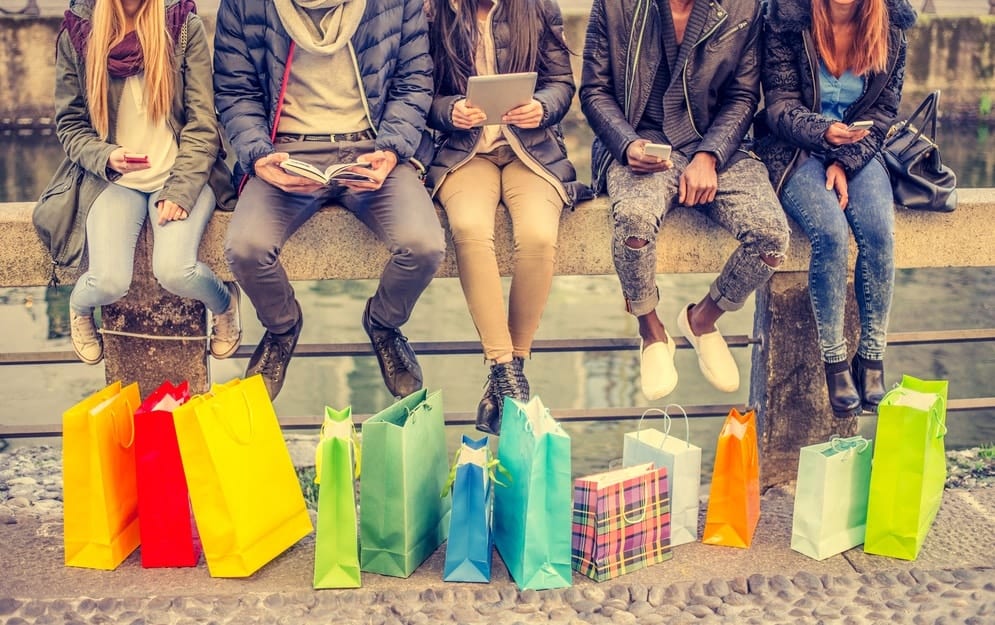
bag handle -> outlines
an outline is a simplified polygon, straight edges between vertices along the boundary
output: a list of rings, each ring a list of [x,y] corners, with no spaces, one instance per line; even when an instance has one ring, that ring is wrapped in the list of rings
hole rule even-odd
[[[689,418],[684,408],[675,402],[667,405],[662,409],[652,407],[647,409],[641,416],[637,425],[636,440],[639,441],[640,434],[643,420],[650,412],[656,412],[663,416],[664,420],[664,436],[658,447],[662,449],[669,436],[672,423],[672,419],[668,411],[672,407],[676,407],[683,413],[686,429],[686,436],[685,441],[688,448],[690,448],[690,435]]]
[[[868,440],[862,436],[858,435],[852,437],[844,438],[835,435],[831,438],[830,445],[833,450],[838,452],[847,451],[853,449],[859,454],[866,450],[869,444]]]
[[[912,127],[915,131],[913,138],[898,154],[902,156],[915,145],[916,141],[923,135],[927,124],[929,125],[930,131],[926,138],[932,143],[935,143],[936,134],[938,102],[940,94],[940,90],[936,90],[928,94],[904,123],[904,128]],[[922,122],[917,121],[921,115],[923,118]]]
[[[224,418],[224,415],[217,414],[219,407],[217,402],[211,402],[210,405],[212,410],[221,422],[225,430],[231,438],[241,445],[249,445],[253,438],[253,420],[251,406],[246,397],[245,392],[239,392],[238,394],[245,406],[248,417],[248,434],[246,438],[239,437],[229,419]],[[213,397],[217,399],[217,394]]]
[[[131,430],[129,439],[127,443],[122,443],[119,434],[119,429],[117,423],[119,420],[116,412],[113,407],[108,409],[111,417],[111,421],[114,432],[115,439],[119,446],[125,449],[131,448],[134,442],[135,438],[134,410],[126,398],[124,398],[124,402],[127,412],[130,416],[127,420]]]

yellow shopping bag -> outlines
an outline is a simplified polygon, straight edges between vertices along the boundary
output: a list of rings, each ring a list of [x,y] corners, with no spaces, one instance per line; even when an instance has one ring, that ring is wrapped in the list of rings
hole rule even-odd
[[[212,387],[212,393],[196,396],[174,412],[174,419],[195,518],[210,574],[214,577],[247,577],[311,532],[312,527],[300,486],[275,413],[261,378],[257,375],[239,382]]]
[[[63,416],[63,450],[62,455],[65,565],[110,570],[114,569],[138,547],[140,541],[135,467],[133,414],[141,402],[137,382],[122,388],[121,382],[115,382],[68,409]]]

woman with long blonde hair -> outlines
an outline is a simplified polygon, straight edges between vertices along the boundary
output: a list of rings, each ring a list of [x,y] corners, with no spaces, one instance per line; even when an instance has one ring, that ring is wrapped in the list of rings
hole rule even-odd
[[[227,358],[237,349],[241,338],[237,285],[223,283],[197,256],[198,245],[217,201],[234,197],[220,145],[220,133],[213,106],[211,59],[205,30],[191,0],[74,0],[64,18],[58,41],[56,69],[56,128],[69,160],[82,167],[76,230],[67,235],[69,241],[84,239],[90,266],[78,280],[70,297],[71,338],[77,357],[91,365],[103,359],[103,346],[92,315],[95,308],[121,299],[130,287],[136,242],[148,218],[154,235],[153,273],[163,288],[179,296],[201,300],[213,315],[209,349],[216,358]]]
[[[786,211],[804,230],[812,245],[809,286],[831,409],[838,419],[875,411],[885,391],[883,362],[894,278],[893,240],[894,210],[890,180],[881,155],[883,142],[898,113],[905,67],[906,31],[917,17],[907,0],[770,0],[767,11],[762,82],[766,107],[766,136],[762,136],[757,148]],[[851,362],[844,334],[850,232],[856,240],[858,251],[854,281],[860,322],[860,338]]]

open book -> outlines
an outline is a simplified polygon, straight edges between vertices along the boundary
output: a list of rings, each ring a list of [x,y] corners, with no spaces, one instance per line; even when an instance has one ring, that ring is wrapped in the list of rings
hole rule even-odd
[[[360,171],[350,171],[354,168],[361,169],[370,169],[372,164],[363,162],[354,162],[334,164],[323,170],[307,162],[291,158],[279,163],[283,169],[289,173],[307,178],[323,184],[328,184],[333,181],[368,180],[372,179],[370,176]]]

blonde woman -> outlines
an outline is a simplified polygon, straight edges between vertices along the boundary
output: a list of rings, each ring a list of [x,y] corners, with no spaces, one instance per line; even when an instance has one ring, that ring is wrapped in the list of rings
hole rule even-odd
[[[894,278],[893,242],[894,212],[890,181],[881,156],[882,143],[898,112],[905,67],[906,31],[917,17],[907,0],[769,0],[762,79],[769,135],[761,139],[757,151],[766,163],[773,184],[787,213],[803,228],[812,244],[809,284],[831,409],[837,418],[847,418],[875,410],[885,392],[883,363]],[[861,330],[855,356],[850,363],[843,329],[851,230],[857,243],[858,253],[854,280]]]
[[[191,0],[75,0],[65,15],[58,41],[56,73],[56,127],[68,158],[83,168],[79,206],[89,260],[88,270],[78,279],[70,297],[71,336],[74,350],[81,361],[94,365],[103,359],[103,346],[93,318],[94,308],[115,302],[126,294],[131,283],[135,246],[147,217],[154,233],[153,273],[163,288],[179,296],[201,300],[213,315],[209,349],[216,358],[229,357],[242,340],[238,310],[239,290],[235,284],[226,285],[196,256],[200,240],[219,197],[231,197],[230,182],[220,152],[220,136],[213,106],[210,56],[205,29]]]

